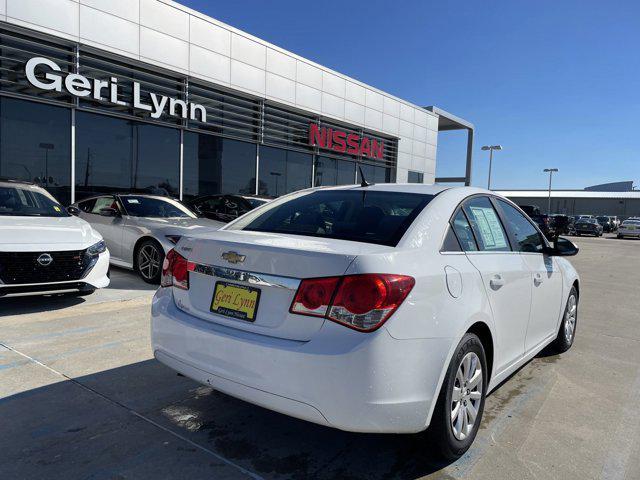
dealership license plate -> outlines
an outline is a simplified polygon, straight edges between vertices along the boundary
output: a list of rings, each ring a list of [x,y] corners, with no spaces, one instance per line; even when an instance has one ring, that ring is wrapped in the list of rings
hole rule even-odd
[[[251,322],[255,321],[260,295],[260,289],[256,288],[219,281],[215,285],[213,297],[210,310],[214,313]]]

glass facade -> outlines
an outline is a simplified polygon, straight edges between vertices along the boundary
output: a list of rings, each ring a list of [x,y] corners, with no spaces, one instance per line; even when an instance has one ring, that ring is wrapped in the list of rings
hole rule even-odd
[[[422,172],[410,171],[408,173],[408,183],[424,183],[424,175]]]
[[[365,177],[365,180],[369,183],[390,183],[394,181],[393,175],[393,171],[390,167],[386,167],[374,165],[366,164],[360,164],[363,173]],[[361,178],[359,169],[356,169],[356,182],[359,183],[361,182]]]
[[[378,183],[393,181],[397,159],[397,139],[344,123],[337,124],[318,115],[156,67],[134,63],[120,56],[18,27],[0,27],[0,176],[35,182],[45,187],[64,204],[94,195],[116,192],[152,193],[186,199],[205,194],[258,194],[273,197],[312,186],[353,184],[356,179],[356,162],[361,159],[367,180]],[[377,139],[384,144],[384,151],[379,159],[327,149],[309,141],[310,125],[348,132]],[[64,79],[70,74],[78,74],[70,84]]]
[[[179,169],[180,137],[179,130],[86,112],[77,112],[76,119],[76,200],[92,195],[115,192],[149,193],[177,197],[179,193]]]
[[[256,168],[256,144],[229,139],[212,135],[192,132],[185,132],[184,139],[183,193],[184,199],[207,194],[255,194]]]
[[[30,181],[45,187],[64,205],[70,202],[71,163],[71,111],[66,108],[2,97],[0,101],[0,177]]]
[[[272,147],[267,147],[261,146],[259,152],[259,183],[258,194],[275,197],[298,190],[311,187],[312,185],[312,171],[313,155],[299,152]]]

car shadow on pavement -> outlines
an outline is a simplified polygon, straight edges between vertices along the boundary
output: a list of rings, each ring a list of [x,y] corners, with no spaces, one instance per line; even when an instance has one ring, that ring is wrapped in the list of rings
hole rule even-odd
[[[0,298],[0,317],[14,315],[22,315],[42,312],[47,311],[61,310],[84,303],[86,299],[73,293],[58,293],[60,294],[42,295],[28,295]]]
[[[381,435],[348,433],[294,419],[244,402],[214,391],[176,374],[153,359],[69,380],[59,379],[56,383],[0,398],[0,413],[4,440],[0,441],[0,470],[9,478],[210,478],[224,477],[219,468],[229,468],[216,455],[263,478],[371,479],[416,478],[439,470],[448,465],[435,459],[423,435]],[[244,477],[240,470],[231,468],[234,479]]]

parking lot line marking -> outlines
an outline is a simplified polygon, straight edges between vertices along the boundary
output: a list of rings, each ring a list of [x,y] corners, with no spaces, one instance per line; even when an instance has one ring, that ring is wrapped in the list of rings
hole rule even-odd
[[[623,480],[626,476],[627,465],[632,453],[632,449],[634,445],[634,432],[638,431],[640,427],[640,418],[636,414],[635,403],[629,401],[624,408],[617,427],[615,435],[613,436],[616,440],[612,448],[610,448],[604,465],[601,474],[601,479],[612,480]],[[630,393],[630,398],[638,398],[640,395],[640,369]]]
[[[119,402],[113,399],[67,375],[54,369],[32,357],[11,347],[1,342],[0,347],[3,347],[11,351],[61,377],[94,394],[99,396],[110,403],[126,410],[131,414],[148,423],[202,451],[214,457],[227,465],[235,468],[244,474],[256,480],[264,480],[261,476],[224,457],[212,450],[207,448],[168,428],[162,425]]]

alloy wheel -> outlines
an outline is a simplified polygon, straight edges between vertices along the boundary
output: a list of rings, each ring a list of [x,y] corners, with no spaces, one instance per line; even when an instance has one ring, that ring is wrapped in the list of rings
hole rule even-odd
[[[477,417],[482,399],[483,385],[483,378],[482,365],[477,354],[473,352],[469,352],[464,357],[458,367],[452,393],[451,400],[450,419],[453,432],[455,436],[458,440],[464,440],[473,430]]]
[[[145,279],[150,280],[154,279],[158,274],[161,268],[160,257],[160,253],[154,245],[148,244],[141,247],[138,254],[138,268],[140,273]]]
[[[575,295],[571,295],[568,300],[564,319],[565,325],[564,331],[566,340],[569,345],[572,341],[575,330],[577,311],[577,303]]]

